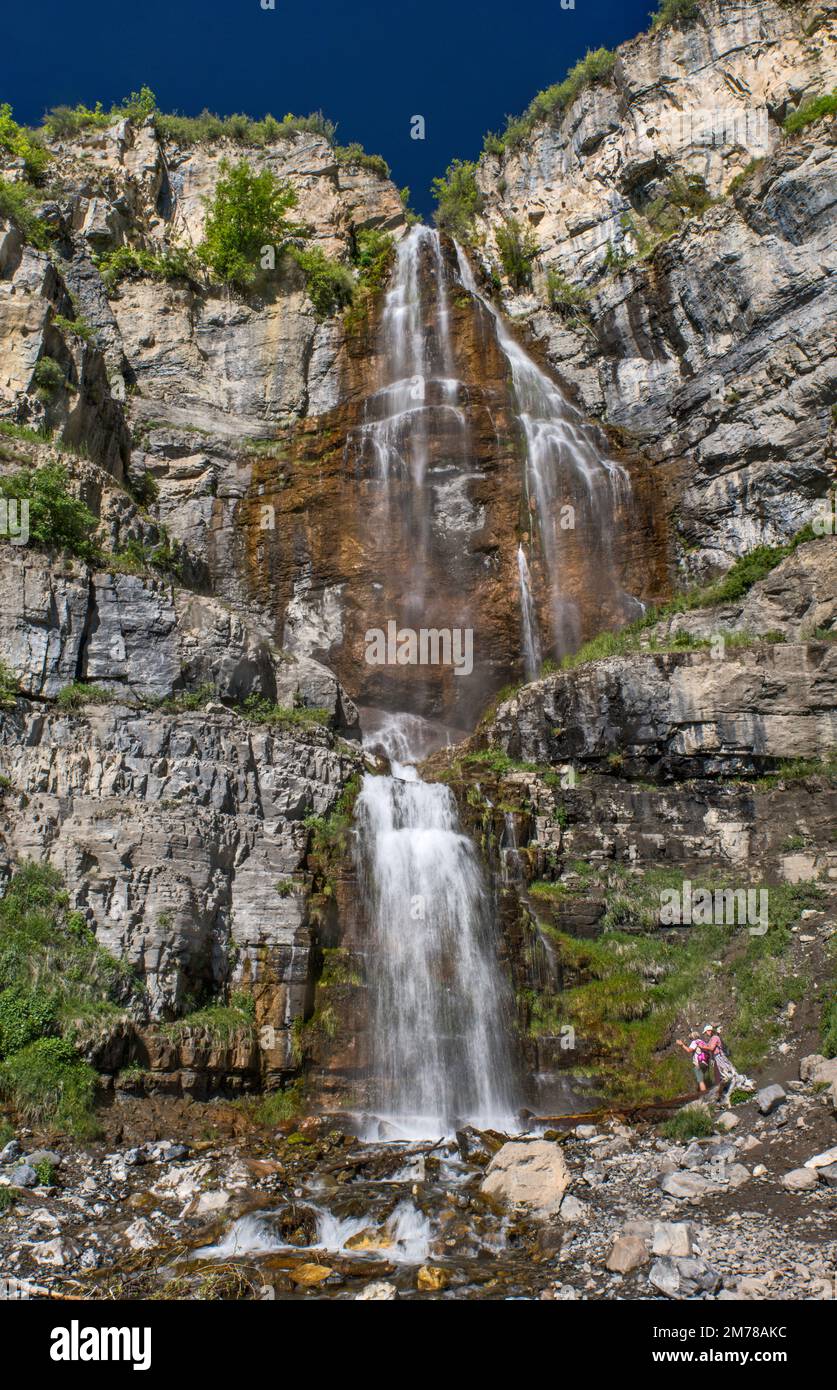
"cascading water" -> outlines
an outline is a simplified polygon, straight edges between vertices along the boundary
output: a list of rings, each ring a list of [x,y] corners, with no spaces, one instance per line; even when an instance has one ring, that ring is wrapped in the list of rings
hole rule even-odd
[[[454,799],[447,785],[424,783],[411,766],[393,760],[391,776],[365,775],[356,810],[360,878],[373,932],[366,964],[371,1003],[373,1076],[380,1090],[375,1107],[409,1137],[440,1135],[467,1121],[481,1127],[513,1128],[514,1084],[504,986],[497,959],[497,936],[492,904],[473,843],[460,831]]]
[[[580,544],[584,549],[583,578],[594,581],[614,621],[639,616],[643,606],[619,586],[611,559],[621,512],[631,499],[629,474],[619,464],[605,457],[598,446],[597,435],[548,377],[513,338],[497,308],[479,291],[467,256],[457,244],[457,257],[462,286],[482,304],[494,321],[497,340],[510,366],[519,419],[525,436],[527,501],[536,518],[549,596],[552,653],[559,657],[578,645],[581,634],[579,605],[568,590],[570,552]],[[540,664],[540,645],[526,555],[518,553],[523,636],[528,678],[530,662]]]
[[[383,486],[378,493],[382,525],[404,525],[412,571],[404,595],[405,616],[422,608],[428,588],[433,489],[427,485],[432,439],[449,438],[451,455],[468,460],[468,422],[461,403],[466,389],[455,375],[444,262],[439,234],[424,225],[415,225],[398,244],[391,286],[385,297],[380,328],[381,386],[365,400],[363,422],[347,441],[347,458],[370,466],[370,472]],[[404,515],[394,514],[399,504]]]
[[[541,666],[542,657],[537,619],[532,593],[530,573],[525,551],[521,543],[517,553],[522,621],[524,663],[526,678],[530,681],[536,679]]]
[[[513,1128],[518,1098],[510,1039],[511,1006],[499,961],[494,909],[473,844],[461,831],[452,794],[445,785],[424,783],[412,764],[442,741],[427,721],[389,708],[366,720],[366,744],[390,760],[390,775],[365,775],[356,806],[357,860],[370,937],[365,954],[371,1041],[369,1106],[405,1137],[437,1137],[466,1122],[482,1127]],[[456,469],[462,482],[469,476],[467,392],[457,377],[449,323],[448,292],[457,282],[436,232],[416,226],[399,243],[391,288],[386,295],[380,332],[381,386],[367,399],[362,424],[347,442],[347,458],[363,469],[381,524],[402,535],[404,615],[427,620],[434,570],[434,475]],[[580,640],[580,614],[572,594],[583,588],[587,575],[599,601],[628,613],[633,602],[616,584],[606,550],[619,507],[631,494],[626,472],[599,452],[595,433],[510,335],[497,309],[479,293],[465,254],[457,247],[460,286],[483,305],[493,321],[497,342],[510,367],[515,405],[526,447],[525,497],[534,521],[517,549],[523,658],[528,679],[539,674],[543,653],[536,590],[548,595],[550,649],[559,655]],[[582,521],[587,554],[581,570],[573,565],[561,528],[566,505]],[[467,616],[468,592],[459,596],[457,617]]]

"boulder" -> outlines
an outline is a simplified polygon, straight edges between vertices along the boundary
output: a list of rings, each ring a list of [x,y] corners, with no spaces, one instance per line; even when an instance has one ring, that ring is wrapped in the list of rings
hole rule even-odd
[[[571,1194],[566,1194],[561,1203],[559,1215],[561,1221],[567,1223],[574,1223],[586,1221],[588,1214],[588,1206],[579,1200]]]
[[[422,1266],[417,1272],[417,1287],[420,1291],[435,1292],[441,1291],[447,1286],[448,1280],[447,1272],[442,1268],[434,1266]]]
[[[483,1193],[511,1206],[523,1206],[537,1217],[544,1218],[557,1214],[565,1191],[570,1181],[570,1175],[560,1147],[548,1141],[538,1139],[527,1141],[514,1141],[504,1144],[491,1160],[481,1186]]]
[[[44,1149],[38,1149],[26,1155],[23,1160],[24,1163],[35,1168],[45,1163],[50,1165],[53,1168],[57,1168],[61,1165],[62,1157],[58,1152]]]
[[[693,1227],[688,1223],[654,1222],[651,1249],[654,1255],[683,1257],[692,1255],[694,1236]]]
[[[650,1257],[646,1244],[638,1235],[621,1235],[614,1241],[606,1261],[606,1269],[623,1275],[629,1273],[648,1261]]]
[[[27,1188],[34,1187],[39,1184],[39,1178],[35,1168],[25,1162],[12,1171],[9,1180],[12,1186]]]
[[[333,1274],[332,1268],[312,1263],[305,1263],[290,1271],[290,1276],[293,1282],[301,1287],[312,1287],[322,1283]]]
[[[804,1165],[805,1168],[816,1169],[827,1167],[837,1163],[837,1145],[810,1158]]]
[[[837,1057],[828,1059],[818,1054],[811,1054],[801,1060],[799,1071],[801,1080],[816,1085],[824,1085],[831,1086],[837,1083]]]
[[[727,1179],[730,1187],[737,1188],[749,1181],[751,1174],[744,1164],[736,1163],[732,1165],[727,1174]]]
[[[660,1292],[671,1298],[687,1298],[699,1293],[713,1293],[720,1287],[721,1279],[719,1272],[699,1257],[664,1257],[655,1261],[649,1274],[649,1282]]]
[[[786,1100],[786,1093],[780,1085],[774,1083],[758,1091],[755,1098],[759,1110],[762,1115],[771,1114],[781,1104]]]
[[[697,1200],[713,1189],[714,1185],[709,1179],[698,1173],[686,1172],[676,1172],[664,1175],[659,1184],[661,1190],[670,1196],[684,1200]]]
[[[124,1235],[127,1242],[132,1250],[140,1251],[152,1248],[158,1243],[148,1221],[144,1218],[139,1218],[126,1228]]]
[[[818,1184],[817,1173],[811,1168],[799,1168],[790,1171],[782,1177],[782,1184],[788,1191],[801,1192],[814,1190]]]

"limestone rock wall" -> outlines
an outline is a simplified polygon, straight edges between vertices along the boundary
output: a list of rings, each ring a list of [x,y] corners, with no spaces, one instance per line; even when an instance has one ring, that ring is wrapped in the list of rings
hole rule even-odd
[[[511,154],[483,156],[477,178],[486,203],[476,231],[485,261],[497,265],[496,230],[511,217],[532,233],[539,248],[531,293],[516,294],[506,285],[506,308],[522,320],[584,408],[623,430],[658,466],[662,495],[677,524],[680,563],[693,579],[721,569],[756,544],[785,538],[809,519],[832,479],[831,407],[837,388],[829,322],[833,318],[835,165],[833,121],[822,121],[793,137],[783,134],[780,123],[798,104],[836,86],[835,4],[787,5],[771,0],[705,0],[693,25],[663,27],[619,47],[611,80],[589,86],[556,120],[539,123]],[[700,178],[710,206],[652,249],[656,234],[645,218],[656,199],[669,200],[671,179]],[[548,273],[557,273],[588,296],[579,312],[549,309]],[[734,191],[729,185],[754,160],[764,161]]]
[[[164,716],[113,704],[76,715],[22,701],[0,718],[0,758],[4,778],[0,822],[4,872],[18,858],[46,859],[63,874],[74,906],[84,912],[102,944],[134,966],[146,984],[151,1017],[172,1017],[187,1003],[239,985],[255,994],[258,1024],[273,1024],[289,1068],[292,1019],[302,1015],[314,975],[316,939],[306,903],[312,877],[306,866],[309,835],[305,817],[329,815],[360,760],[359,752],[323,730],[286,733],[256,728],[221,708]]]

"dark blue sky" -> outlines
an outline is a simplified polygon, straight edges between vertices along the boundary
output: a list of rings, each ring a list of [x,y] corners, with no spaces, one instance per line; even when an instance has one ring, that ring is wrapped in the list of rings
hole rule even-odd
[[[538,90],[562,78],[567,68],[590,47],[613,46],[646,28],[657,0],[575,0],[575,9],[563,10],[558,0],[400,0],[387,4],[361,0],[310,0],[298,5],[278,0],[274,11],[263,11],[257,0],[32,0],[7,6],[0,63],[0,100],[11,101],[17,119],[32,125],[54,104],[101,101],[108,106],[145,82],[153,88],[162,109],[193,115],[205,106],[223,115],[239,110],[256,117],[322,109],[337,125],[341,144],[356,140],[387,158],[397,184],[411,187],[414,206],[426,215],[432,207],[429,183],[454,157],[475,158],[486,130],[502,128],[506,114],[518,114]],[[426,140],[410,139],[410,117],[425,116]]]

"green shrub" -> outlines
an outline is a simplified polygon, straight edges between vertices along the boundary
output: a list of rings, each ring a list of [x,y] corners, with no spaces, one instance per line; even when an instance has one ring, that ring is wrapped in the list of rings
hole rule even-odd
[[[14,672],[4,663],[0,660],[0,710],[4,709],[11,710],[15,709],[19,690],[19,681]]]
[[[524,230],[516,218],[507,218],[496,232],[496,242],[503,270],[513,288],[519,290],[531,286],[533,262],[539,251],[538,244],[531,229]]]
[[[0,992],[0,1058],[9,1056],[35,1040],[52,1032],[55,1024],[55,1002],[40,989],[30,989],[17,984]]]
[[[50,464],[35,470],[26,469],[0,478],[0,498],[28,500],[30,543],[40,547],[65,549],[91,563],[100,558],[100,552],[90,537],[97,524],[97,520],[82,501],[72,496],[67,487],[68,479],[66,470],[59,465]]]
[[[389,179],[391,171],[385,159],[380,155],[367,153],[359,142],[353,142],[346,146],[334,146],[334,154],[338,164],[355,166],[363,168],[378,175],[381,179]]]
[[[805,103],[787,117],[783,125],[783,129],[786,134],[797,134],[810,124],[821,119],[825,116],[837,114],[837,88],[829,94],[824,94]]]
[[[45,355],[37,362],[32,379],[37,389],[36,394],[43,400],[49,401],[59,392],[70,388],[65,372],[59,363],[49,355]]]
[[[55,1183],[56,1177],[56,1169],[51,1160],[44,1157],[35,1167],[39,1185],[46,1186],[51,1186]]]
[[[268,1128],[289,1123],[296,1119],[303,1108],[303,1096],[301,1084],[297,1082],[282,1090],[267,1093],[250,1109],[254,1123]]]
[[[271,245],[278,256],[293,238],[305,235],[305,229],[289,221],[286,215],[297,204],[297,196],[289,182],[279,180],[269,169],[256,173],[244,159],[232,166],[228,160],[221,160],[220,175],[213,196],[204,200],[207,213],[204,239],[198,250],[198,256],[220,280],[242,288],[252,282],[258,273],[263,245]]]
[[[484,199],[477,186],[476,177],[477,166],[474,162],[455,159],[448,167],[444,176],[433,180],[431,190],[437,201],[435,220],[438,227],[460,241],[467,242],[473,233],[473,218],[483,210]]]
[[[562,315],[570,317],[585,313],[588,299],[588,293],[582,286],[578,286],[570,282],[557,270],[551,269],[547,272],[547,296],[550,308]]]
[[[104,285],[110,294],[124,278],[149,278],[160,281],[185,280],[192,284],[199,285],[201,281],[201,268],[194,254],[190,249],[175,247],[158,252],[123,245],[99,257],[97,263]]]
[[[29,179],[38,180],[44,176],[50,161],[50,154],[39,141],[28,131],[13,120],[11,105],[3,102],[0,106],[0,148],[15,157],[23,159],[26,174]]]
[[[287,114],[280,122],[269,113],[261,120],[254,120],[242,114],[221,117],[205,109],[196,117],[156,113],[155,124],[160,136],[181,145],[185,145],[225,140],[257,147],[262,147],[301,133],[320,135],[332,144],[337,127],[319,111],[304,117]]]
[[[113,693],[99,686],[82,682],[74,682],[61,689],[57,697],[59,708],[75,711],[89,704],[105,704],[111,702],[114,698]]]
[[[174,580],[182,580],[184,554],[178,542],[172,540],[165,529],[161,529],[161,539],[154,545],[145,544],[135,539],[129,540],[119,550],[101,558],[102,565],[112,573],[143,574],[150,569],[154,569]]]
[[[43,128],[50,139],[58,139],[70,137],[86,129],[99,128],[106,128],[119,118],[103,109],[101,102],[97,102],[95,108],[90,108],[81,103],[74,106],[61,104],[51,109],[43,119]]]
[[[21,181],[12,183],[0,177],[0,216],[12,222],[18,229],[25,240],[38,249],[45,251],[49,249],[52,239],[52,235],[48,225],[37,216],[35,209],[42,201],[41,195],[28,183]]]
[[[356,233],[353,261],[358,270],[361,287],[374,291],[383,283],[391,266],[394,249],[394,240],[391,234],[380,230],[368,228]]]
[[[91,342],[95,336],[92,327],[81,316],[72,320],[62,315],[55,315],[52,324],[64,334],[73,336],[87,343]]]
[[[699,13],[698,0],[661,0],[659,8],[652,18],[652,29],[655,30],[666,25],[674,25],[678,27],[687,27],[696,19]]]
[[[707,1137],[714,1132],[714,1124],[712,1114],[708,1107],[702,1104],[694,1104],[685,1107],[679,1111],[660,1127],[662,1135],[678,1143],[684,1143],[694,1138]]]
[[[302,249],[294,247],[291,253],[303,272],[306,282],[306,289],[319,319],[326,319],[352,303],[355,289],[355,280],[349,268],[328,256],[318,247]]]
[[[31,1043],[5,1060],[0,1068],[0,1089],[18,1114],[29,1124],[47,1124],[52,1128],[80,1138],[92,1138],[99,1131],[92,1114],[97,1081],[95,1070],[78,1057],[72,1044],[67,1039],[46,1037]]]
[[[62,890],[60,876],[47,866],[24,862],[16,870],[0,902],[0,989],[34,992],[51,1001],[53,1016],[61,1028],[69,1028],[77,1017],[115,1012],[117,1005],[136,993],[137,985],[130,969],[103,950],[79,913],[68,912],[67,895]]]
[[[136,125],[142,124],[147,118],[155,113],[157,104],[155,94],[147,85],[143,85],[139,92],[134,91],[123,101],[117,109],[119,115],[126,117]]]

